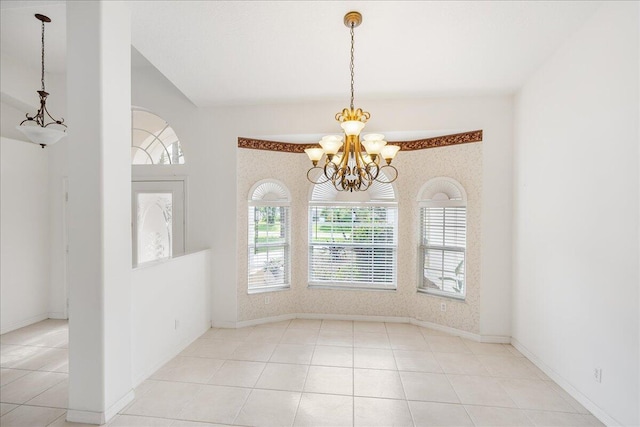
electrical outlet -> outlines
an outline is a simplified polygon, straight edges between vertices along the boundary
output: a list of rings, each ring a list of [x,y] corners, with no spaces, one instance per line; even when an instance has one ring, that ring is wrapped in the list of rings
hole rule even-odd
[[[271,303],[271,301],[272,297],[270,296],[265,296],[264,300],[264,304],[267,305]]]
[[[594,368],[594,373],[593,371],[594,378],[596,382],[601,383],[602,381],[602,369],[600,368]]]
[[[442,302],[440,305],[440,309],[442,312],[446,312],[446,303]]]

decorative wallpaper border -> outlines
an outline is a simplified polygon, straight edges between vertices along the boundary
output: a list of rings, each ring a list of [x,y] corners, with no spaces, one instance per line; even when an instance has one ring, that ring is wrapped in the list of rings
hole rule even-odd
[[[390,143],[401,146],[401,151],[410,151],[441,147],[471,143],[483,141],[483,130],[476,130],[467,132],[409,141],[389,141]],[[309,144],[289,143],[249,138],[242,137],[238,137],[238,148],[255,149],[259,150],[274,151],[293,153],[304,153],[305,148],[310,148],[317,147],[317,144]]]

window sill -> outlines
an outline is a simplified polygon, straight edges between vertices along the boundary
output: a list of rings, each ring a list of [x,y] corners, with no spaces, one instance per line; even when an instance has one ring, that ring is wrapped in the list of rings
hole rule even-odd
[[[466,302],[466,295],[457,296],[457,295],[441,292],[431,291],[424,289],[418,288],[416,293],[420,294],[443,298],[451,300],[453,300],[461,302]]]
[[[324,285],[316,284],[308,284],[308,289],[332,290],[351,291],[363,291],[386,292],[396,292],[398,288],[382,287],[372,287],[360,286],[346,285],[328,284]]]
[[[271,287],[267,288],[249,289],[247,292],[248,295],[265,293],[283,291],[287,291],[291,289],[290,285],[282,285],[284,286]]]

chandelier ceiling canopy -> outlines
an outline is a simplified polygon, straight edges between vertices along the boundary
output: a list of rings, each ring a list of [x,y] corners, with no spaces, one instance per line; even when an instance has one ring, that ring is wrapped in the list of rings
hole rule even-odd
[[[52,117],[47,108],[46,101],[49,94],[45,88],[45,69],[44,65],[45,51],[45,23],[51,22],[50,18],[44,15],[39,14],[35,14],[36,19],[41,20],[41,43],[41,90],[37,91],[40,101],[40,107],[34,116],[30,116],[27,112],[26,117],[16,128],[21,132],[32,142],[39,145],[43,148],[48,145],[54,144],[66,135],[66,126],[63,119],[58,120]],[[64,129],[55,129],[50,125],[59,125]]]
[[[350,85],[351,89],[350,108],[345,108],[335,116],[343,131],[343,135],[332,135],[324,136],[319,143],[321,147],[309,148],[305,151],[314,166],[307,171],[307,177],[313,184],[321,184],[330,181],[338,191],[366,191],[375,181],[392,182],[397,179],[398,171],[391,163],[401,147],[394,145],[388,145],[382,134],[364,134],[361,141],[360,134],[370,117],[370,113],[354,107],[354,29],[362,23],[362,16],[359,12],[351,11],[344,16],[344,24],[350,29],[351,41],[350,71],[351,77]],[[324,156],[324,166],[317,166]]]

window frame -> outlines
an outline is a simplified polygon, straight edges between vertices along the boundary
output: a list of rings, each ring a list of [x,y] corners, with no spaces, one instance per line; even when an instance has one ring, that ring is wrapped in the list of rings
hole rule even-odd
[[[315,202],[311,201],[309,205],[307,222],[308,224],[308,242],[307,246],[308,256],[307,283],[309,288],[350,290],[397,291],[398,281],[398,231],[399,211],[397,202],[382,202],[378,201],[368,202],[347,202],[343,201],[327,202]],[[313,246],[320,247],[327,246],[326,242],[312,243],[312,232],[314,224],[312,212],[316,207],[359,209],[364,208],[390,208],[395,210],[393,225],[393,244],[373,244],[336,243],[332,243],[331,246],[375,249],[376,248],[392,249],[392,283],[376,284],[376,282],[362,282],[352,281],[348,282],[334,281],[324,281],[312,280],[313,254]],[[353,221],[347,224],[354,225]]]
[[[249,194],[247,213],[247,279],[247,294],[253,294],[286,290],[291,289],[291,210],[290,195],[289,191],[285,185],[279,181],[271,179],[267,179],[259,181],[253,185]],[[284,279],[283,283],[251,287],[250,275],[252,270],[251,265],[251,253],[260,247],[269,248],[283,248],[283,271]],[[284,208],[285,217],[284,244],[274,243],[256,244],[251,241],[251,225],[252,211],[255,213],[255,209],[261,207]],[[258,190],[266,184],[279,187],[282,193],[279,199],[255,199],[260,196]]]
[[[418,273],[417,292],[430,295],[464,301],[467,293],[468,237],[468,206],[466,193],[461,184],[452,178],[444,177],[430,179],[422,188],[418,200],[419,241],[418,246]],[[463,288],[461,293],[424,287],[425,255],[429,249],[463,254]],[[426,231],[425,227],[426,221],[424,216],[429,208],[464,208],[465,244],[464,249],[457,246],[433,245],[426,244]],[[445,225],[443,222],[443,230]]]

